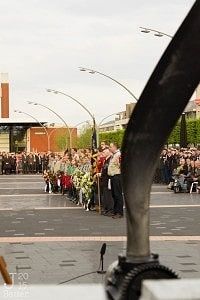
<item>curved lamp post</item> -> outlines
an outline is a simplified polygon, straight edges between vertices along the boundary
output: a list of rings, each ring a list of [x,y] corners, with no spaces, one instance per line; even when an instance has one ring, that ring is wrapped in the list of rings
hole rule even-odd
[[[89,114],[92,119],[93,123],[93,131],[97,130],[96,129],[96,122],[95,117],[90,110],[77,99],[73,97],[72,96],[60,91],[51,89],[46,89],[47,92],[51,92],[55,94],[59,94],[64,95],[64,96],[69,98],[78,104]]]
[[[70,129],[65,120],[56,112],[52,109],[47,106],[37,102],[29,101],[28,100],[28,104],[38,106],[40,106],[46,109],[47,109],[57,116],[64,124],[68,131],[69,135],[69,146],[71,150],[72,144],[70,133]]]
[[[103,73],[93,69],[83,67],[79,67],[79,70],[83,72],[87,72],[86,71],[90,73],[91,74],[98,74],[107,78],[113,81],[122,87],[133,97],[136,102],[138,101],[138,99],[133,93],[130,89],[129,89],[123,84],[109,75]]]
[[[20,110],[14,110],[14,112],[21,114],[27,115],[28,116],[35,120],[39,125],[40,123],[40,126],[44,129],[47,136],[47,140],[48,144],[47,143],[48,152],[50,149],[50,135],[49,135],[47,130],[45,126],[36,118],[30,114]]]
[[[85,123],[88,123],[89,125],[89,121],[84,121],[79,123],[74,126],[73,127],[71,131],[70,129],[71,140],[72,138],[72,134],[77,127],[77,126],[81,125]]]
[[[100,127],[105,120],[112,116],[117,115],[117,113],[112,113],[112,114],[105,116],[99,123],[97,127],[97,134],[98,146],[99,144],[99,137]]]
[[[108,115],[101,120],[98,125],[99,128],[105,120],[112,116],[117,115],[117,113],[113,113],[109,115]]]
[[[155,35],[153,36],[160,37],[166,36],[172,39],[173,37],[173,36],[166,33],[162,32],[158,30],[152,29],[145,27],[138,27],[140,28],[142,33],[152,33]]]
[[[187,126],[185,120],[185,113],[183,113],[181,117],[181,121],[180,136],[180,146],[187,145]],[[161,37],[165,36],[172,39],[173,37],[173,36],[163,32],[157,30],[144,27],[140,27],[142,33],[152,33],[157,37]]]

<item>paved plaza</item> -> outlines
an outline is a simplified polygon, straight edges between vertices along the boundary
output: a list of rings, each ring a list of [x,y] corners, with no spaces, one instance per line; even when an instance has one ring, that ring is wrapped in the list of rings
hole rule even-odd
[[[1,221],[0,236],[0,253],[6,260],[9,272],[13,273],[15,283],[20,283],[20,276],[25,276],[28,283],[53,283],[58,284],[85,273],[96,271],[99,265],[99,252],[103,242],[107,242],[107,250],[105,256],[105,269],[115,260],[119,253],[125,252],[126,242],[126,218],[114,220],[108,217],[101,216],[95,212],[86,212],[80,207],[70,202],[66,195],[54,194],[45,194],[44,185],[41,175],[5,175],[0,177],[0,217]],[[160,262],[174,269],[181,277],[196,278],[200,277],[200,220],[199,216],[200,210],[200,194],[175,194],[163,186],[155,184],[152,188],[150,210],[151,215],[150,228],[151,251],[160,254]],[[70,283],[100,283],[104,281],[104,276],[94,273],[87,276],[78,278]]]

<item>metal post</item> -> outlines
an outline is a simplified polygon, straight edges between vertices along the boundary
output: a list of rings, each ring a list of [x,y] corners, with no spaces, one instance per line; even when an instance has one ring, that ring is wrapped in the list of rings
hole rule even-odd
[[[132,91],[123,84],[109,75],[106,74],[98,71],[96,70],[91,69],[83,67],[79,67],[80,71],[89,71],[90,74],[98,74],[103,76],[113,81],[122,87],[133,97],[136,102],[138,101],[138,98],[134,95]]]
[[[21,113],[30,117],[35,120],[39,125],[40,123],[40,125],[44,130],[46,134],[47,138],[47,146],[49,152],[49,141],[50,143],[49,138],[49,136],[47,128],[36,118],[30,114],[23,111],[18,110],[14,110],[14,112]]]
[[[45,108],[46,109],[47,109],[53,113],[63,122],[67,129],[68,130],[69,138],[70,140],[70,129],[69,127],[63,118],[56,112],[52,109],[47,106],[40,103],[29,101],[28,100],[28,104],[32,104],[37,106],[38,105]],[[71,139],[69,142],[69,146],[71,149]],[[68,135],[66,138],[66,142],[68,137]]]
[[[93,125],[94,124],[96,124],[95,118],[94,116],[88,108],[84,105],[77,99],[73,97],[72,96],[60,91],[55,90],[51,89],[47,89],[47,92],[53,92],[55,94],[59,94],[63,95],[68,98],[69,98],[75,102],[79,105],[89,114],[93,121]],[[96,125],[95,125],[95,129],[96,129]],[[70,133],[69,134],[70,136]]]

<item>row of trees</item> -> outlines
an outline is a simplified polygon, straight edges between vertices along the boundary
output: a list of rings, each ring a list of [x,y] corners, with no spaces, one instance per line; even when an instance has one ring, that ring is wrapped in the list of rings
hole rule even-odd
[[[200,119],[186,119],[187,137],[187,143],[196,145],[200,144]],[[110,141],[117,142],[120,146],[121,144],[123,139],[124,131],[125,130],[121,130],[114,132],[110,132],[100,133],[100,141],[103,140],[107,142],[108,144]],[[176,144],[180,144],[180,132],[181,122],[179,121],[174,128],[169,137],[167,143],[175,145]]]
[[[193,144],[195,145],[200,144],[200,119],[187,119],[186,121],[187,133],[187,140],[188,144]],[[77,142],[77,147],[82,149],[91,147],[91,143],[92,129],[91,127],[85,126],[78,137]],[[99,142],[104,141],[107,143],[112,142],[110,141],[115,142],[119,145],[121,145],[123,140],[124,130],[117,130],[119,131],[107,132],[102,132],[99,137],[101,141]],[[171,134],[168,140],[168,144],[179,144],[180,142],[180,120],[176,125]],[[66,148],[66,140],[65,136],[62,136],[58,137],[57,143],[60,149],[63,150]]]
[[[195,145],[200,144],[200,119],[188,119],[186,120],[187,136],[187,143],[189,144],[193,144]],[[171,134],[168,140],[168,144],[179,144],[180,140],[180,122],[178,122]]]

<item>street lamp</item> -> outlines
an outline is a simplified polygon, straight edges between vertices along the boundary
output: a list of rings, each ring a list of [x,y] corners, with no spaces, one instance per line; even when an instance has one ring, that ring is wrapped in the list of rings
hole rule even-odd
[[[108,118],[112,116],[117,115],[117,113],[113,113],[109,115],[108,115],[101,120],[98,125],[98,127],[100,127],[104,121]]]
[[[117,115],[117,113],[112,113],[112,114],[105,116],[99,123],[97,127],[97,136],[98,146],[99,144],[99,137],[100,127],[105,120],[112,116]]]
[[[89,114],[92,119],[93,123],[93,134],[96,130],[96,122],[95,117],[88,108],[84,105],[77,99],[73,97],[72,96],[60,91],[51,89],[46,89],[47,92],[51,92],[51,93],[64,95],[64,96],[69,98],[78,104]],[[95,144],[93,148],[96,148],[97,144],[96,146]],[[96,145],[96,142],[95,143]]]
[[[83,72],[89,72],[91,74],[98,74],[103,76],[113,81],[122,87],[133,97],[136,102],[138,101],[138,99],[133,93],[130,89],[129,89],[123,84],[109,75],[103,73],[96,70],[91,69],[83,67],[79,67],[79,70]]]
[[[144,27],[138,27],[140,28],[142,33],[153,33],[154,35],[154,36],[159,37],[168,36],[166,37],[172,38],[174,37],[168,34],[157,30]]]
[[[29,101],[28,100],[28,104],[38,106],[40,106],[46,109],[47,109],[57,116],[64,124],[68,131],[69,137],[69,146],[71,150],[72,147],[72,143],[70,133],[70,129],[65,120],[56,112],[52,109],[47,106],[37,102]]]
[[[89,121],[82,121],[84,122],[80,122],[74,126],[73,127],[71,131],[70,129],[70,133],[71,137],[70,137],[72,140],[72,134],[74,131],[78,126],[83,124],[86,123],[90,124]]]
[[[183,112],[181,117],[180,134],[180,147],[187,147],[187,126],[185,118],[185,113]],[[139,27],[142,29],[141,32],[146,33],[154,33],[154,36],[158,37],[167,36],[167,37],[172,39],[173,37],[173,36],[166,33],[164,33],[160,31],[153,29],[143,27]]]
[[[27,115],[28,116],[35,120],[39,125],[40,123],[40,126],[44,129],[47,136],[47,144],[48,142],[47,147],[49,152],[50,144],[50,137],[48,133],[47,128],[36,118],[30,114],[20,110],[14,110],[14,112],[21,114]]]

